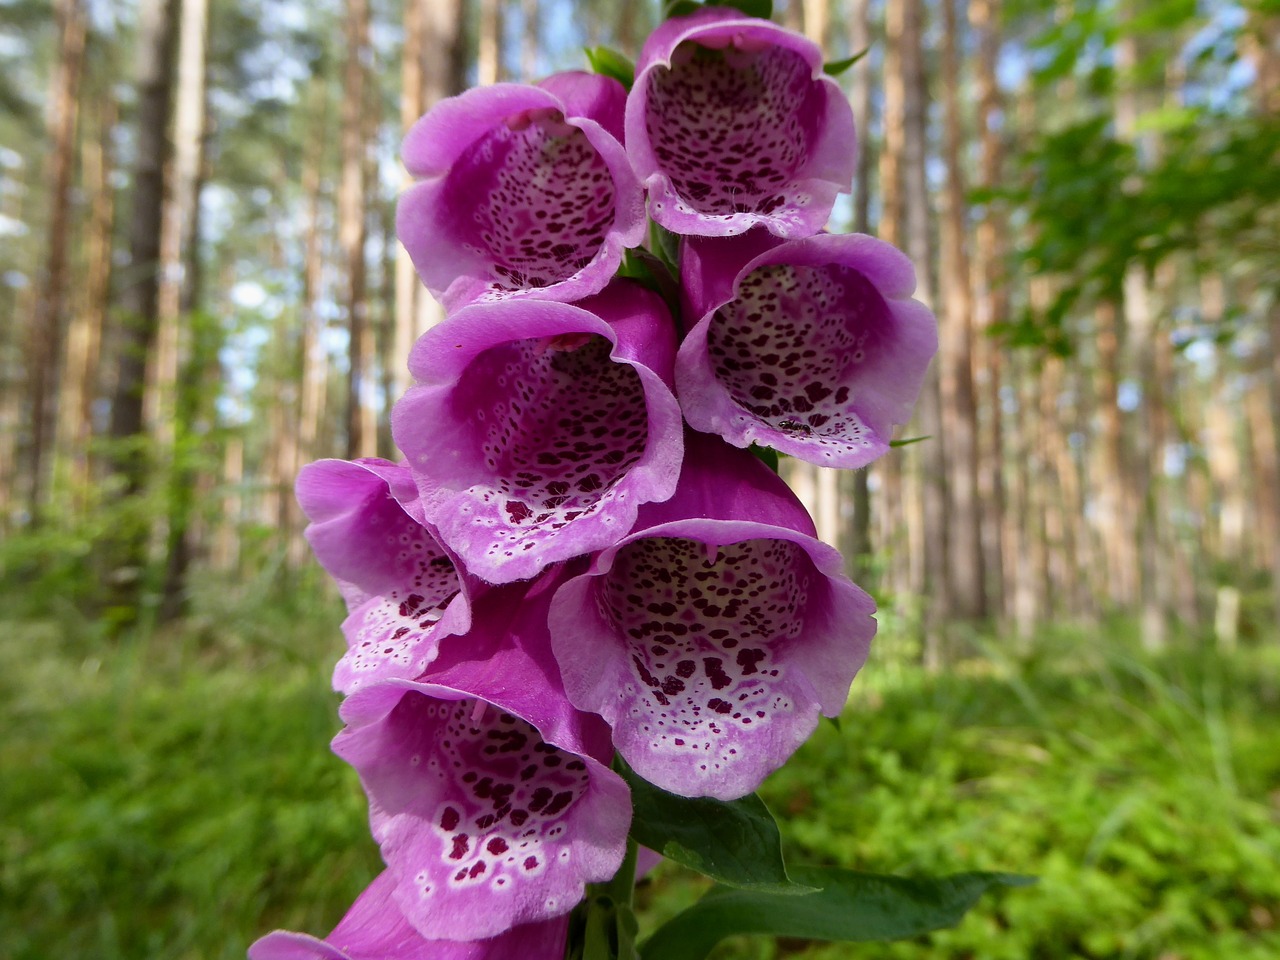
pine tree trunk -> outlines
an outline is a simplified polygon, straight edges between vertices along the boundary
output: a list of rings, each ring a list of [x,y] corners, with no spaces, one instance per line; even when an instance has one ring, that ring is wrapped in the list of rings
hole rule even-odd
[[[161,242],[161,273],[157,301],[159,320],[158,348],[153,379],[157,452],[168,473],[168,523],[165,554],[166,564],[160,612],[161,619],[172,620],[186,609],[186,579],[192,547],[188,539],[196,476],[189,466],[190,452],[177,449],[180,433],[192,426],[191,406],[199,385],[188,381],[182,388],[186,396],[179,401],[179,372],[192,349],[190,330],[183,327],[196,303],[195,279],[199,254],[199,210],[205,137],[206,61],[209,10],[207,0],[181,0],[181,23],[179,33],[176,100],[174,110],[174,149],[170,191],[166,201]]]
[[[372,385],[370,378],[373,358],[368,350],[370,317],[367,290],[365,195],[366,159],[366,60],[369,50],[369,9],[367,0],[346,0],[346,32],[347,56],[344,74],[342,129],[342,170],[338,204],[339,238],[346,270],[344,298],[349,327],[349,365],[347,383],[347,434],[346,455],[349,459],[376,455],[376,436],[366,430],[365,408]]]
[[[942,422],[947,457],[948,537],[952,616],[973,622],[985,618],[988,614],[982,544],[981,509],[978,494],[979,459],[977,409],[973,379],[973,349],[974,325],[967,223],[967,204],[962,162],[964,148],[960,100],[959,29],[953,0],[943,0],[943,48],[941,85],[944,92],[946,185],[945,190],[945,213],[941,223],[943,289],[940,333]]]
[[[946,629],[951,617],[952,603],[948,565],[949,547],[946,472],[947,464],[939,378],[941,361],[934,359],[922,390],[916,417],[920,434],[931,438],[922,445],[920,481],[924,545],[924,610],[922,655],[925,667],[934,671],[942,667],[948,657]],[[929,193],[926,172],[928,87],[923,52],[924,0],[904,0],[901,59],[905,84],[904,119],[903,192],[907,250],[920,278],[916,296],[929,304],[936,302],[928,203]]]
[[[120,291],[121,325],[118,341],[119,353],[110,422],[111,466],[126,500],[137,503],[145,490],[151,467],[143,409],[147,364],[159,335],[157,306],[162,218],[165,190],[165,170],[169,153],[168,134],[178,0],[143,0],[138,31],[136,132],[133,199],[128,232],[130,256],[126,282]],[[137,594],[146,558],[150,521],[140,509],[118,528],[107,548],[108,579],[116,614],[123,624],[136,615]]]
[[[84,191],[90,211],[87,228],[85,280],[82,295],[70,326],[59,407],[58,447],[60,458],[68,467],[67,481],[73,507],[78,514],[88,508],[92,469],[89,444],[92,438],[92,409],[100,388],[99,368],[107,316],[112,267],[113,234],[115,221],[115,191],[110,182],[113,169],[112,138],[116,122],[116,105],[110,90],[99,93],[94,102],[96,136],[83,138],[81,163]]]
[[[1004,363],[1003,347],[987,333],[993,327],[1008,322],[1007,280],[1003,272],[1005,223],[1002,207],[990,200],[975,232],[974,290],[975,298],[974,379],[986,414],[985,429],[979,435],[978,457],[982,467],[978,480],[979,499],[982,505],[983,563],[989,595],[988,613],[1003,610],[1004,560],[1002,542],[1005,502],[1002,447],[1003,420],[1001,390]],[[972,0],[969,6],[970,22],[977,34],[978,52],[977,73],[980,143],[980,181],[984,189],[993,190],[1001,186],[1004,148],[1000,133],[1003,104],[995,71],[1000,49],[999,21],[1001,0]]]
[[[1139,548],[1139,590],[1142,642],[1147,651],[1161,651],[1167,644],[1167,610],[1163,607],[1159,583],[1163,577],[1164,558],[1159,544],[1158,487],[1160,472],[1156,462],[1163,456],[1163,385],[1159,380],[1156,340],[1160,335],[1150,282],[1142,265],[1133,262],[1125,271],[1123,282],[1123,305],[1137,376],[1143,388],[1137,419],[1141,426],[1137,432],[1136,455],[1130,459],[1130,482],[1138,500],[1137,533]],[[1135,142],[1139,109],[1136,74],[1139,58],[1136,36],[1126,16],[1116,50],[1118,85],[1115,109],[1116,137],[1122,141]]]
[[[38,525],[45,507],[57,419],[57,394],[55,390],[62,348],[71,210],[79,94],[84,66],[86,23],[82,0],[57,0],[54,10],[58,31],[58,57],[53,79],[47,119],[50,152],[47,169],[50,192],[46,253],[29,329],[28,404],[30,411],[31,439],[28,463],[28,509],[31,525]]]
[[[477,81],[480,86],[490,85],[498,82],[500,73],[501,45],[501,20],[498,0],[479,0],[479,16],[477,46]]]
[[[906,140],[905,115],[906,86],[902,55],[904,5],[890,2],[885,8],[885,40],[883,74],[883,137],[879,159],[879,183],[881,202],[881,217],[878,227],[879,236],[888,243],[902,248],[905,234],[903,195],[903,160]],[[908,501],[903,452],[891,451],[875,465],[883,489],[878,514],[878,547],[886,555],[885,586],[898,602],[900,615],[908,612],[905,607],[922,587],[922,577],[912,576],[912,563],[919,558],[909,547]],[[918,448],[905,456],[915,458]]]

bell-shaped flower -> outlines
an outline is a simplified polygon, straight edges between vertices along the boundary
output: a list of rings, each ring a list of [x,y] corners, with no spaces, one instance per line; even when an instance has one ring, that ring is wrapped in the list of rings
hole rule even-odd
[[[653,32],[643,47],[626,110],[626,146],[635,170],[648,191],[650,217],[678,235],[733,236],[760,224],[779,237],[806,237],[819,231],[826,222],[838,193],[850,191],[856,164],[856,142],[851,106],[835,81],[823,72],[822,52],[815,43],[768,21],[749,17],[727,8],[709,7],[691,15],[670,19]]]
[[[324,941],[308,935],[284,931],[275,931],[259,939],[248,949],[248,960],[513,960],[562,960],[568,928],[568,916],[517,927],[494,938],[468,941],[450,941],[426,938],[407,921],[393,900],[394,876],[385,870],[366,889]]]
[[[570,302],[600,291],[614,274],[625,248],[639,245],[645,229],[643,193],[620,143],[625,91],[615,79],[583,73],[556,74],[536,86],[500,82],[441,101],[409,130],[402,148],[404,165],[420,181],[401,196],[397,212],[397,234],[429,290],[451,311],[475,300],[528,296]]]
[[[842,574],[840,553],[816,539],[812,521],[786,485],[753,455],[706,436],[689,435],[679,488],[670,501],[643,507],[633,533],[596,556],[587,572],[567,582],[553,598],[550,621],[553,644],[569,698],[578,708],[598,713],[611,725],[616,751],[645,779],[675,794],[733,799],[751,792],[811,734],[821,714],[837,716],[845,703],[850,682],[865,659],[875,628],[873,601]]]
[[[473,627],[463,643],[449,645],[421,682],[388,681],[360,689],[343,703],[340,714],[348,726],[333,740],[334,751],[355,767],[370,799],[370,825],[394,880],[394,900],[411,926],[427,937],[460,940],[496,937],[516,926],[546,921],[569,912],[583,896],[585,884],[612,878],[623,859],[631,812],[629,790],[608,765],[612,755],[607,728],[599,718],[578,712],[568,703],[549,643],[546,621],[552,585],[540,581],[490,590],[475,606]]]
[[[421,384],[410,389],[392,412],[393,435],[417,477],[426,517],[472,573],[494,584],[532,577],[548,565],[615,543],[630,528],[640,504],[669,497],[674,490],[681,456],[681,413],[669,386],[676,345],[671,317],[660,298],[630,281],[617,281],[601,294],[575,305],[530,300],[473,305],[425,334],[415,346],[408,365]]]
[[[697,430],[718,434],[736,446],[765,445],[818,465],[850,468],[864,465],[888,450],[893,426],[907,421],[937,344],[936,322],[928,307],[911,298],[916,278],[909,258],[890,245],[866,235],[824,235],[781,243],[758,230],[743,237],[724,240],[690,240],[683,247],[681,276],[687,310],[699,319],[682,343],[677,361],[677,390],[688,423]]]
[[[469,630],[471,597],[480,587],[460,569],[453,555],[422,520],[417,490],[407,466],[370,458],[356,461],[324,460],[309,464],[300,471],[296,486],[297,499],[311,522],[304,532],[322,566],[336,579],[350,610],[343,627],[349,647],[334,671],[334,688],[348,694],[367,683],[390,678],[416,679],[436,656],[441,639]]]

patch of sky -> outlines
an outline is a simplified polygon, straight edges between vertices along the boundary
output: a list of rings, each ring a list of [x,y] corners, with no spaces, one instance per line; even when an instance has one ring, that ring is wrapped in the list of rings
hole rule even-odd
[[[1136,380],[1127,379],[1118,384],[1117,395],[1117,405],[1123,412],[1133,412],[1138,408],[1141,402],[1143,392],[1141,386]]]
[[[27,235],[29,231],[28,225],[22,221],[4,214],[0,213],[0,237],[19,237]]]

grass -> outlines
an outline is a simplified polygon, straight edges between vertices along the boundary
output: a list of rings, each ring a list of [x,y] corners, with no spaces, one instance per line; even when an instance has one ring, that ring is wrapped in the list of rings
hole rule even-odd
[[[944,676],[928,677],[894,656],[890,639],[861,679],[839,728],[828,723],[762,791],[780,818],[792,858],[879,872],[928,873],[983,868],[1036,874],[1040,884],[987,899],[957,928],[908,944],[818,945],[745,939],[724,944],[717,955],[727,958],[1115,958],[1264,960],[1280,954],[1280,648],[1248,648],[1227,661],[1194,644],[1163,658],[1142,657],[1128,642],[1066,634],[1041,640],[1032,659],[1014,662],[996,645]],[[240,958],[251,939],[276,926],[325,933],[380,867],[356,778],[326,747],[339,725],[327,675],[340,643],[338,608],[307,587],[283,592],[266,581],[244,588],[209,587],[188,625],[105,649],[94,628],[68,611],[4,624],[0,652],[0,959],[168,960]],[[676,912],[703,888],[702,881],[664,865],[639,893],[645,928]]]

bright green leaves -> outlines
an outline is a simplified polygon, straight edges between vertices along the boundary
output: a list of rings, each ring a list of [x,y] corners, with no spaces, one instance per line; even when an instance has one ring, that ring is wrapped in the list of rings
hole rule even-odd
[[[629,91],[634,82],[635,66],[625,55],[611,48],[602,46],[584,48],[584,52],[593,72],[599,75],[607,76],[617,80]]]
[[[728,886],[785,894],[806,893],[809,888],[793,884],[784,865],[779,831],[772,816],[760,798],[753,794],[730,803],[708,798],[685,798],[670,794],[648,783],[628,769],[622,774],[631,788],[634,807],[632,835],[637,842]]]
[[[826,74],[834,77],[843,74],[855,65],[867,55],[870,51],[870,46],[851,56],[837,61],[825,63],[823,69]]]
[[[795,868],[796,880],[821,888],[803,896],[716,887],[694,905],[664,925],[641,946],[641,960],[701,960],[726,936],[753,933],[821,940],[854,941],[902,939],[956,924],[983,893],[998,886],[1020,886],[1032,882],[1030,878],[1000,873],[961,873],[938,879],[883,876],[832,868]]]
[[[641,946],[640,960],[701,960],[726,936],[752,933],[819,940],[852,941],[901,939],[956,924],[982,894],[993,887],[1026,885],[1033,879],[1004,873],[971,872],[940,878],[909,878],[868,874],[830,867],[785,867],[779,830],[765,804],[754,794],[732,802],[674,796],[651,785],[626,768],[621,772],[631,788],[634,807],[632,840],[719,881],[703,898],[659,929]]]

